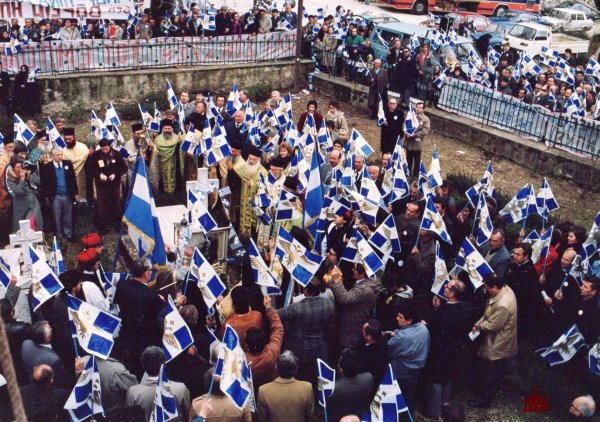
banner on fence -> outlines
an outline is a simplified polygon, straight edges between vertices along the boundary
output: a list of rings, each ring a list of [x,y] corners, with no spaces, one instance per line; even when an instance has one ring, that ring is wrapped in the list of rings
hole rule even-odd
[[[58,18],[65,19],[69,18],[76,19],[81,16],[87,19],[121,19],[126,20],[129,14],[133,9],[135,3],[131,0],[33,0],[28,2],[20,1],[0,1],[0,19],[10,20],[11,19],[18,19],[33,18],[37,20]]]
[[[159,38],[147,40],[125,40],[121,41],[107,40],[54,41],[39,43],[31,43],[27,46],[23,46],[23,52],[9,56],[0,53],[0,60],[6,71],[16,73],[22,64],[28,65],[30,69],[40,66],[40,75],[110,70],[119,69],[123,70],[143,68],[221,64],[264,61],[294,57],[296,33],[279,33],[208,38]]]
[[[600,122],[589,119],[552,112],[538,105],[529,105],[513,97],[475,83],[448,78],[441,90],[438,107],[489,125],[539,141],[545,141],[548,145],[562,148],[572,152],[596,158],[600,155]]]

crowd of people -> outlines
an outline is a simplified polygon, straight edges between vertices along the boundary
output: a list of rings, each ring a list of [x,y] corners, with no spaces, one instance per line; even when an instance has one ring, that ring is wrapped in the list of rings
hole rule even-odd
[[[26,123],[37,139],[28,146],[7,136],[4,143],[2,201],[16,231],[19,220],[29,219],[33,227],[69,242],[77,241],[71,206],[80,196],[95,204],[97,232],[84,236],[76,266],[59,275],[65,290],[26,317],[16,305],[19,295],[27,294],[13,277],[1,305],[26,411],[30,420],[64,420],[63,404],[83,367],[83,350],[74,351],[66,305],[67,293],[121,317],[122,325],[109,360],[97,359],[104,407],[108,420],[149,420],[159,372],[166,359],[162,348],[166,295],[170,295],[193,334],[194,344],[166,365],[180,420],[251,420],[250,406],[240,410],[220,390],[218,377],[212,375],[215,353],[209,331],[221,337],[226,324],[235,329],[252,370],[257,418],[262,421],[308,421],[327,411],[328,420],[354,421],[367,411],[390,364],[409,408],[435,420],[465,420],[465,407],[451,398],[453,385],[466,382],[473,386],[474,398],[468,405],[486,408],[492,406],[500,386],[508,382],[520,391],[526,391],[515,368],[520,340],[547,347],[575,323],[591,348],[600,335],[599,271],[588,273],[580,284],[570,273],[570,267],[587,236],[586,229],[568,222],[556,222],[548,257],[533,263],[531,243],[507,237],[498,204],[491,194],[486,200],[495,229],[479,251],[494,272],[483,278],[483,286],[475,290],[466,271],[452,276],[439,295],[431,292],[436,266],[436,244],[440,244],[447,268],[453,268],[464,239],[473,240],[474,209],[446,180],[430,195],[453,243],[442,242],[437,232],[420,227],[426,199],[418,182],[422,147],[428,140],[430,124],[422,101],[415,106],[418,129],[410,135],[403,132],[405,116],[394,96],[387,100],[380,141],[381,157],[362,156],[338,101],[331,100],[325,113],[311,99],[296,121],[298,139],[275,116],[287,101],[275,90],[260,111],[260,147],[248,141],[249,130],[244,121],[248,107],[257,108],[243,88],[239,90],[239,108],[227,111],[226,95],[216,94],[209,100],[197,92],[193,103],[188,90],[178,93],[185,120],[172,110],[165,110],[157,133],[148,132],[142,123],[132,123],[132,137],[123,145],[128,156],[100,130],[94,146],[80,143],[62,118],[53,120],[67,147],[58,149],[31,120]],[[160,271],[151,283],[153,266],[147,259],[135,259],[126,272],[131,276],[118,282],[113,302],[104,289],[100,259],[115,252],[103,249],[102,235],[120,225],[123,199],[137,153],[143,157],[155,197],[171,203],[179,201],[185,180],[195,180],[198,167],[208,166],[204,155],[196,156],[180,148],[191,127],[204,128],[206,121],[211,128],[223,128],[231,153],[209,168],[210,175],[232,191],[226,202],[216,195],[209,200],[209,211],[220,224],[231,224],[246,246],[252,238],[283,293],[275,296],[265,295],[256,281],[248,254],[229,263],[228,292],[217,300],[216,310],[208,307],[198,286],[185,282],[194,246],[216,263],[216,245],[206,242],[186,248],[181,267]],[[340,182],[340,171],[351,179],[345,182],[350,193],[374,185],[383,190],[394,160],[406,160],[410,185],[408,194],[380,208],[374,221],[366,219],[361,211],[327,212],[327,227],[320,246],[302,228],[307,189],[298,155],[308,134],[316,135],[318,127],[325,128],[325,142],[313,147],[327,159],[318,169],[323,190]],[[277,252],[275,234],[251,205],[258,195],[266,195],[271,202],[261,211],[273,217],[283,191],[298,197],[295,217],[277,223],[305,248],[320,253],[324,261],[305,287],[295,282]],[[371,274],[366,261],[344,257],[356,229],[368,240],[388,214],[392,214],[401,248],[378,274]],[[329,363],[337,372],[334,392],[323,411],[316,403],[318,384],[317,358]],[[599,396],[582,354],[568,363],[595,399]],[[570,411],[584,416],[594,413],[594,399],[582,395]],[[202,130],[194,130],[194,139],[203,140]],[[293,295],[290,305],[284,302],[288,289]],[[176,262],[176,254],[170,249],[169,259]],[[480,335],[473,343],[467,334]],[[474,370],[465,372],[466,361]]]

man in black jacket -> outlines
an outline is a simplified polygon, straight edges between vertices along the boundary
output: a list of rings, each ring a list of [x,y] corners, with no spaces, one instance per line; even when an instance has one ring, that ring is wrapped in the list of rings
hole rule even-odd
[[[72,162],[68,160],[63,160],[63,152],[61,148],[54,148],[52,151],[52,160],[40,166],[40,174],[42,182],[42,189],[43,195],[48,205],[52,207],[57,236],[60,240],[63,235],[71,242],[73,241],[72,216],[72,205],[74,201],[79,199],[77,182],[74,168]]]
[[[9,74],[3,68],[0,62],[0,115],[4,114],[8,117],[10,113],[10,93],[9,91],[11,83]]]
[[[387,105],[384,109],[385,117],[386,121],[382,127],[381,125],[381,153],[391,153],[393,152],[399,135],[402,135],[403,131],[404,115],[403,111],[398,107],[397,98],[389,98]]]
[[[517,301],[518,319],[518,334],[530,332],[530,326],[533,321],[533,316],[534,304],[541,300],[541,294],[538,285],[538,276],[531,258],[532,248],[530,244],[526,243],[521,243],[513,249],[511,256],[511,263],[508,270],[506,278],[506,282],[511,288],[515,294]]]

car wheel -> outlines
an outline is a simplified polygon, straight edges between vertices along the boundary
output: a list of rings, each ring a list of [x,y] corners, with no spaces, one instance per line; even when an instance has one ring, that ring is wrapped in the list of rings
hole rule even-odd
[[[493,15],[496,16],[502,16],[506,14],[508,10],[509,9],[505,6],[499,6],[494,10]]]
[[[422,15],[426,14],[428,12],[427,3],[426,1],[422,0],[416,0],[414,4],[413,3],[412,12],[413,14]]]

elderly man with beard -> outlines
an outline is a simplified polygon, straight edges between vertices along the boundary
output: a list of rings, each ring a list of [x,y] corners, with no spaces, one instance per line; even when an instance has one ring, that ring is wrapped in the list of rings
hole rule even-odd
[[[126,142],[125,147],[129,155],[127,162],[129,168],[128,171],[128,179],[131,179],[132,172],[134,167],[138,152],[140,153],[149,170],[149,177],[152,185],[155,192],[158,192],[158,187],[159,183],[158,176],[158,158],[157,154],[154,154],[155,148],[154,144],[151,139],[146,139],[144,132],[144,126],[140,123],[135,123],[131,125],[132,131],[132,138]]]
[[[243,166],[234,168],[241,180],[240,213],[240,232],[241,236],[247,239],[256,231],[257,225],[257,219],[249,200],[253,200],[258,190],[261,172],[266,177],[265,171],[260,162],[262,151],[255,147],[250,147],[246,162]]]
[[[97,198],[97,205],[95,223],[98,229],[103,230],[113,227],[117,228],[121,218],[120,195],[120,182],[121,178],[127,171],[127,165],[124,159],[119,152],[112,149],[108,140],[103,139],[98,142],[100,149],[91,154],[89,167],[94,180]]]
[[[64,129],[64,140],[66,144],[66,148],[63,149],[63,159],[72,162],[76,177],[78,191],[81,197],[86,197],[86,175],[84,170],[86,162],[90,153],[88,147],[84,144],[75,140],[75,128],[68,127]]]
[[[46,133],[47,132],[43,130],[36,133],[37,146],[30,153],[27,161],[37,165],[39,161],[40,166],[41,165],[51,161],[51,156],[52,146],[47,140]]]
[[[162,132],[155,138],[154,143],[158,153],[159,177],[163,183],[163,189],[165,194],[170,195],[174,193],[176,185],[176,158],[177,146],[180,140],[179,136],[174,134],[172,121],[165,119],[162,122]]]

